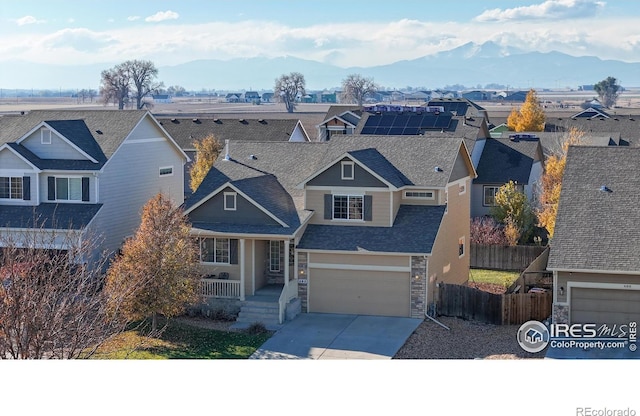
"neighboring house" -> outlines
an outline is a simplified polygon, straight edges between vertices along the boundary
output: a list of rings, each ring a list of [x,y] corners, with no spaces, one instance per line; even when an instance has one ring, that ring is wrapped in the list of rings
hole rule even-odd
[[[251,103],[256,103],[256,104],[260,103],[261,99],[260,94],[256,91],[246,91],[244,94],[244,102]]]
[[[171,103],[172,101],[171,96],[167,94],[156,94],[152,95],[153,102],[158,103]]]
[[[529,200],[535,203],[536,189],[543,172],[544,157],[540,141],[535,135],[525,134],[513,134],[507,139],[486,139],[477,169],[477,176],[473,181],[472,189],[471,216],[478,217],[490,214],[491,207],[495,206],[495,196],[499,188],[510,181],[514,181]]]
[[[492,91],[474,90],[476,91],[468,91],[461,94],[462,98],[472,101],[489,101],[495,99],[496,92]]]
[[[571,146],[568,151],[554,235],[550,243],[551,247],[547,269],[553,272],[554,291],[553,300],[553,323],[586,323],[607,324],[611,329],[614,324],[623,325],[640,321],[640,256],[640,212],[637,208],[640,204],[640,177],[636,173],[640,168],[640,148]]]
[[[186,154],[190,157],[191,161],[195,160],[196,152],[194,142],[212,134],[223,144],[228,140],[233,141],[276,141],[309,142],[310,140],[301,122],[295,119],[243,119],[201,118],[170,118],[158,117],[158,121],[167,131]],[[185,165],[184,173],[185,185],[185,192],[189,195],[189,169],[192,162]]]
[[[281,300],[274,305],[281,323],[286,304],[300,304],[303,312],[339,313],[423,318],[433,304],[438,282],[463,283],[468,279],[469,257],[469,187],[475,172],[462,139],[447,138],[426,141],[419,137],[346,136],[341,140],[320,143],[256,142],[231,142],[198,189],[185,204],[185,213],[192,224],[192,234],[200,239],[202,268],[215,279],[204,279],[210,298],[228,297],[242,301],[269,285],[277,285]]]
[[[362,116],[362,107],[355,105],[334,105],[329,108],[323,121],[316,126],[319,141],[329,141],[334,134],[354,134],[356,128]]]
[[[228,93],[225,97],[225,101],[229,103],[237,103],[241,101],[241,98],[242,94],[240,93]]]
[[[261,101],[265,103],[270,103],[274,101],[274,93],[272,92],[266,92],[261,95]]]
[[[118,249],[126,238],[134,233],[140,222],[140,212],[143,205],[160,191],[179,205],[183,202],[183,166],[188,160],[187,156],[149,112],[141,110],[124,111],[91,110],[87,111],[31,111],[24,115],[0,117],[0,233],[20,239],[26,231],[47,234],[52,231],[61,242],[70,228],[80,238],[96,238],[99,244],[93,254],[103,250],[112,253]],[[54,248],[67,249],[62,244]]]
[[[497,136],[497,138],[507,139],[516,135],[539,139],[545,158],[560,152],[565,141],[569,139],[566,132],[527,132],[515,133],[512,131],[506,131]],[[629,143],[621,138],[620,132],[602,132],[592,133],[585,133],[580,139],[578,143],[571,143],[575,145],[598,146],[629,146]]]

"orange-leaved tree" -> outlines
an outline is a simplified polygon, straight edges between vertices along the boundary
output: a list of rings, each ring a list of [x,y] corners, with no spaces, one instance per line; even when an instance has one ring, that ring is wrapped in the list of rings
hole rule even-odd
[[[126,294],[125,302],[118,303],[111,313],[121,314],[130,320],[135,321],[151,318],[153,335],[157,329],[157,314],[169,318],[182,314],[188,305],[196,303],[199,299],[199,251],[195,239],[190,236],[190,226],[180,209],[176,208],[171,201],[159,193],[144,205],[142,212],[141,224],[133,237],[125,242],[121,252],[113,261],[107,273],[106,292],[116,300],[118,295]]]
[[[560,142],[558,147],[551,156],[546,159],[544,170],[540,183],[539,192],[539,201],[540,205],[537,214],[539,225],[545,228],[549,234],[549,238],[553,237],[563,177],[565,167],[567,150],[570,145],[575,145],[580,143],[585,133],[578,128],[572,126],[567,133],[560,138]]]
[[[219,154],[222,149],[222,145],[213,134],[210,134],[200,140],[194,141],[194,146],[196,150],[195,160],[190,169],[190,188],[194,193],[213,165]]]
[[[534,89],[530,89],[522,106],[518,109],[514,108],[508,117],[507,122],[509,129],[517,132],[532,131],[543,131],[545,123],[545,114],[539,102],[536,91]]]

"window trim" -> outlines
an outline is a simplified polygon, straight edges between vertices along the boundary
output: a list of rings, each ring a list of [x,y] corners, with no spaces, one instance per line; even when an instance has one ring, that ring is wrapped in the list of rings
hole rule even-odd
[[[341,164],[341,179],[344,180],[354,180],[355,174],[355,163],[352,161],[342,161]],[[345,167],[348,166],[351,168],[351,176],[345,175]]]
[[[459,258],[461,258],[465,256],[466,252],[465,237],[463,236],[458,239],[458,250]]]
[[[435,192],[433,191],[404,191],[404,196],[403,194],[404,199],[429,200],[435,200]],[[430,196],[409,195],[410,193],[417,194],[430,194]]]
[[[282,254],[281,247],[281,241],[277,240],[269,240],[269,272],[282,272],[281,261]],[[274,266],[273,257],[275,253],[274,248],[277,252],[277,270]]]
[[[486,207],[490,207],[495,206],[495,196],[500,186],[490,185],[486,185],[484,186],[483,187],[483,206]],[[492,204],[487,204],[486,195],[486,191],[489,189],[494,189],[493,196],[494,203]]]
[[[42,127],[40,131],[41,135],[41,144],[45,145],[49,145],[52,144],[52,133],[51,129],[44,127]],[[48,138],[46,141],[45,138],[45,133],[48,133]]]
[[[459,184],[459,195],[462,195],[466,193],[466,188],[467,188],[466,184]]]
[[[199,237],[199,257],[200,263],[206,264],[227,265],[231,265],[231,239],[226,237]],[[217,259],[216,248],[218,240],[226,240],[227,262],[222,262],[216,261]],[[212,245],[213,249],[212,255],[213,261],[209,261],[203,260],[203,247],[204,241],[209,239],[214,241]]]
[[[0,197],[0,201],[9,201],[24,200],[24,176],[13,176],[9,175],[5,176],[3,174],[0,178],[8,178],[8,198],[4,198]],[[20,193],[18,198],[12,198],[13,191],[12,186],[12,179],[19,179],[20,187],[19,185]]]
[[[365,220],[365,196],[360,194],[359,195],[345,194],[332,194],[332,216],[331,221],[364,222]],[[336,218],[335,205],[335,197],[347,197],[347,208],[346,212],[347,214],[347,218]],[[361,201],[361,218],[349,218],[350,209],[349,211],[350,202],[351,198],[359,198]]]
[[[159,177],[163,177],[172,176],[174,175],[173,170],[173,166],[163,166],[159,167]],[[170,169],[170,172],[166,173],[163,173],[163,170],[168,170],[166,169]]]
[[[237,193],[235,192],[224,192],[223,195],[223,202],[224,210],[227,211],[236,211],[237,209]],[[227,197],[233,197],[232,202],[233,200],[233,202],[232,206],[228,205],[227,200],[228,202]]]
[[[82,196],[82,176],[54,176],[55,190],[55,197],[54,201],[58,202],[83,203]],[[69,184],[70,179],[80,179],[80,199],[71,199],[69,189],[70,189]],[[60,199],[59,197],[60,193],[58,189],[58,179],[67,179],[67,199]]]

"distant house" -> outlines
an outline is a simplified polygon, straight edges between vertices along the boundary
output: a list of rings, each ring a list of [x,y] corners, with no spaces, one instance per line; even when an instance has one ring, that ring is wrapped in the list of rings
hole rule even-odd
[[[320,102],[323,103],[329,103],[334,104],[338,102],[337,96],[336,92],[322,92]]]
[[[468,91],[461,94],[463,98],[472,101],[489,101],[495,99],[495,92],[491,91],[476,90],[474,91]]]
[[[259,103],[261,99],[260,94],[256,91],[246,91],[243,96],[244,102],[249,103]]]
[[[510,102],[516,102],[523,103],[526,101],[526,97],[528,93],[528,91],[515,91],[510,93],[506,92],[499,94],[499,99],[500,97],[503,101]]]
[[[228,93],[225,98],[226,102],[231,103],[237,103],[241,101],[242,94],[238,93]]]
[[[266,103],[270,103],[274,101],[274,93],[272,92],[266,92],[261,95],[261,101]]]
[[[152,98],[155,103],[171,103],[172,101],[172,99],[170,95],[168,94],[154,94],[153,96],[152,94]]]

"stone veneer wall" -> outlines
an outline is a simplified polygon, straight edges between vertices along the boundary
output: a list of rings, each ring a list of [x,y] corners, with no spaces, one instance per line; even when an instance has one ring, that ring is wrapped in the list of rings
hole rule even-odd
[[[555,324],[561,323],[564,324],[568,324],[569,322],[568,315],[569,317],[569,309],[568,305],[562,305],[554,303],[552,307],[552,323]]]
[[[308,280],[308,253],[298,253],[298,270],[294,271],[297,273],[298,281],[298,296],[301,301],[301,311],[304,313],[308,312],[308,296],[307,298]]]
[[[426,275],[427,265],[427,260],[422,256],[411,256],[411,318],[424,318],[426,307],[425,303],[427,279]]]

